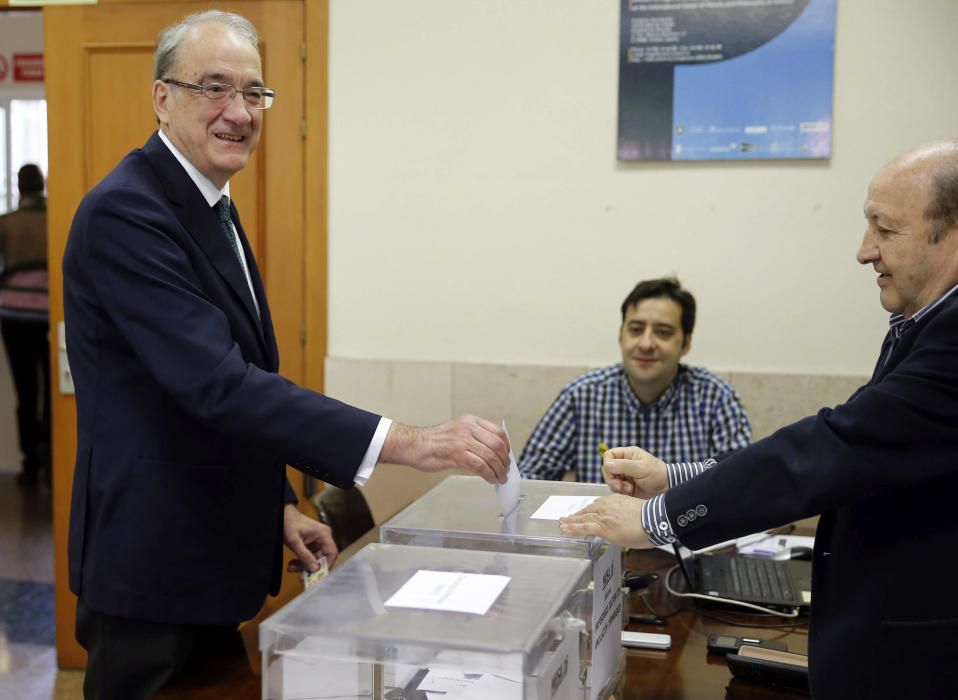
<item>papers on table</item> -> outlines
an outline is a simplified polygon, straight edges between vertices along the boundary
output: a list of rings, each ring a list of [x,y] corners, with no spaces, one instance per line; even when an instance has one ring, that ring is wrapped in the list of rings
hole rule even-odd
[[[543,504],[530,516],[532,519],[555,520],[575,513],[587,506],[597,499],[599,496],[576,496],[554,495],[547,498]]]
[[[518,509],[519,502],[521,478],[511,446],[511,439],[509,455],[510,461],[507,483],[495,485],[500,506],[500,514],[505,517],[509,516]],[[508,432],[504,421],[502,421],[502,427],[508,439]]]
[[[424,570],[419,570],[385,603],[385,607],[397,607],[460,612],[484,615],[502,592],[511,579],[507,576]]]
[[[495,674],[474,674],[457,671],[430,670],[428,674],[419,685],[419,689],[425,691],[428,698],[454,698],[458,700],[487,700],[491,698],[522,698],[522,687],[520,679],[509,679]]]
[[[394,684],[398,688],[406,688],[412,681],[416,690],[423,691],[430,700],[488,700],[492,698],[499,700],[522,700],[524,695],[521,677],[512,678],[504,674],[471,673],[447,666],[438,668],[421,669],[415,666],[399,664],[395,668]],[[426,670],[426,675],[416,682],[416,676]],[[442,658],[436,658],[437,663]]]

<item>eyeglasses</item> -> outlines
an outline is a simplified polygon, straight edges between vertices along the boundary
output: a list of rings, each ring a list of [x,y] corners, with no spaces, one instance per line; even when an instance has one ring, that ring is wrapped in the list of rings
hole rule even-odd
[[[237,93],[241,93],[245,104],[248,108],[262,110],[269,109],[275,99],[275,91],[270,88],[255,86],[244,89],[239,89],[231,85],[219,83],[197,84],[187,83],[172,79],[163,79],[162,82],[193,90],[198,92],[218,106],[224,106],[231,103]]]

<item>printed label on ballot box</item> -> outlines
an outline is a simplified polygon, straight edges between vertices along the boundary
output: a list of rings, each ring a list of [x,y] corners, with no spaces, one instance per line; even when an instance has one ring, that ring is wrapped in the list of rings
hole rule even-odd
[[[596,700],[613,673],[618,659],[621,654],[622,594],[621,550],[618,546],[610,544],[605,553],[595,562],[593,571],[594,581],[593,613],[592,618],[592,660],[590,673],[591,683],[591,700]]]

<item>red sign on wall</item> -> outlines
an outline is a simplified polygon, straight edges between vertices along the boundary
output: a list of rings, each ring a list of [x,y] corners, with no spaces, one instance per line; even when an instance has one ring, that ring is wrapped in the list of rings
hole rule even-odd
[[[42,53],[13,53],[13,78],[14,82],[43,82],[44,78],[44,62]]]

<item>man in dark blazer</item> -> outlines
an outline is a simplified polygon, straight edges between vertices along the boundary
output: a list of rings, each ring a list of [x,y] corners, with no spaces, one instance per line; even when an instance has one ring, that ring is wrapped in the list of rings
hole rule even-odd
[[[821,513],[815,542],[809,645],[810,684],[815,700],[862,698],[958,698],[958,676],[952,669],[958,637],[958,602],[948,562],[958,538],[955,498],[958,493],[958,139],[927,144],[907,153],[880,170],[870,184],[864,210],[867,226],[857,258],[877,271],[881,304],[893,316],[871,380],[843,404],[784,428],[754,445],[696,466],[698,475],[683,481],[681,471],[634,447],[609,450],[604,467],[608,483],[618,492],[560,523],[564,532],[597,534],[639,548],[676,540],[694,549]]]
[[[328,528],[299,513],[285,475],[285,463],[342,488],[365,482],[377,462],[410,465],[428,472],[458,466],[494,482],[505,481],[509,446],[502,428],[470,415],[433,428],[410,428],[300,387],[278,375],[279,359],[263,285],[236,209],[229,200],[229,177],[244,167],[258,140],[264,112],[274,95],[263,83],[255,29],[239,15],[214,11],[188,17],[160,34],[155,58],[153,104],[160,128],[141,149],[133,151],[83,199],[73,221],[63,263],[67,347],[77,398],[78,442],[69,537],[70,586],[78,596],[77,637],[89,653],[85,692],[87,698],[146,698],[181,674],[199,650],[258,613],[266,595],[279,589],[283,541],[292,548],[303,568],[315,571],[320,553],[334,559],[337,552]]]

